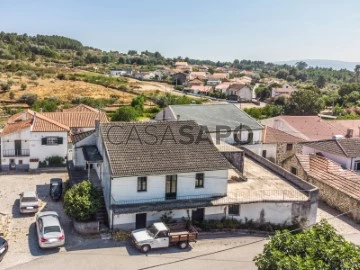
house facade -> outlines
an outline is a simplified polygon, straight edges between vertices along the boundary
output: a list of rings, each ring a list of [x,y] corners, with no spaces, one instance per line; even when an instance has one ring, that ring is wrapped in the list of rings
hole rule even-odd
[[[227,94],[230,99],[234,99],[247,102],[252,100],[252,91],[250,87],[246,85],[237,83],[233,83],[235,84],[231,84],[229,88],[227,90]]]

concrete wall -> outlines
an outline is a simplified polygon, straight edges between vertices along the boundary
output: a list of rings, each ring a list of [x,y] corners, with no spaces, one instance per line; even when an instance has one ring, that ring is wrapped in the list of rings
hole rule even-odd
[[[245,148],[243,148],[245,155],[260,163],[265,167],[281,176],[289,182],[305,193],[309,198],[307,202],[303,202],[304,207],[303,210],[307,217],[307,224],[310,225],[316,223],[316,218],[318,205],[319,195],[319,191],[317,187],[307,182],[285,170],[279,166]]]
[[[244,169],[244,153],[242,152],[221,152],[226,159],[237,169],[242,173],[243,173]]]
[[[277,147],[277,145],[275,144],[256,144],[252,145],[246,145],[242,146],[250,150],[260,156],[262,156],[263,152],[263,150],[266,150],[266,158],[270,160],[276,161]]]

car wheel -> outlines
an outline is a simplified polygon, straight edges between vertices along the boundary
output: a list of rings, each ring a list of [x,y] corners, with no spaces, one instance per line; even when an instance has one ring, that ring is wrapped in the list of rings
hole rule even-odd
[[[184,241],[185,242],[180,242],[178,245],[178,246],[180,249],[184,249],[188,247],[188,242]]]
[[[151,249],[150,245],[144,245],[142,246],[141,247],[141,252],[144,253],[148,253]]]

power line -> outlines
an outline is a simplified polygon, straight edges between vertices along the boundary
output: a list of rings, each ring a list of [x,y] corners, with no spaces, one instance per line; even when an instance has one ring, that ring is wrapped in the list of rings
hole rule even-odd
[[[179,260],[176,261],[159,264],[137,269],[139,270],[143,270],[155,268],[167,265],[175,264],[181,262],[190,260],[210,255],[212,255],[239,248],[247,246],[261,242],[267,240],[271,238],[271,236],[267,236],[262,238],[258,240],[243,244],[242,244],[227,248],[216,251],[198,255],[192,257],[186,258]],[[314,224],[306,226],[303,228],[299,228],[283,233],[279,235],[283,235],[306,229],[314,226],[320,223],[321,221],[319,222],[315,222]],[[350,211],[325,219],[321,219],[324,220],[330,220],[347,214],[353,211],[354,210],[350,210]]]

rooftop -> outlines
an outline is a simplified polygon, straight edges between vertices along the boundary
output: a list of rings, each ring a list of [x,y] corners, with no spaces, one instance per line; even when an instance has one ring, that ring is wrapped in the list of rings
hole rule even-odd
[[[341,139],[333,140],[335,139],[310,142],[304,143],[304,145],[315,149],[321,151],[334,154],[353,158],[355,157],[359,157],[360,155],[360,138],[343,138],[345,139]]]
[[[300,138],[294,136],[280,130],[267,126],[265,126],[264,132],[264,136],[263,143],[266,144],[286,143],[296,143],[303,142],[304,140]]]
[[[71,128],[93,128],[95,125],[95,120],[99,120],[103,123],[105,123],[109,122],[105,113],[104,112],[100,112],[96,110],[97,111],[76,111],[54,112],[48,112],[40,113],[50,119],[54,120],[67,126]]]
[[[199,125],[206,126],[209,132],[215,132],[217,126],[222,125],[229,126],[233,130],[237,128],[241,125],[246,126],[253,130],[258,130],[264,128],[258,122],[233,104],[226,103],[224,104],[207,104],[199,105],[195,104],[187,105],[173,105],[169,106],[173,112],[175,116],[180,115],[180,120],[192,120],[196,121]]]
[[[163,121],[161,122],[150,122],[138,123],[114,122],[101,124],[101,135],[107,151],[112,175],[117,176],[152,175],[203,171],[226,170],[233,167],[230,164],[216,148],[207,134],[203,133],[201,127],[194,121]],[[190,141],[188,136],[183,136],[181,130],[186,127],[186,133],[191,136],[195,140]]]

